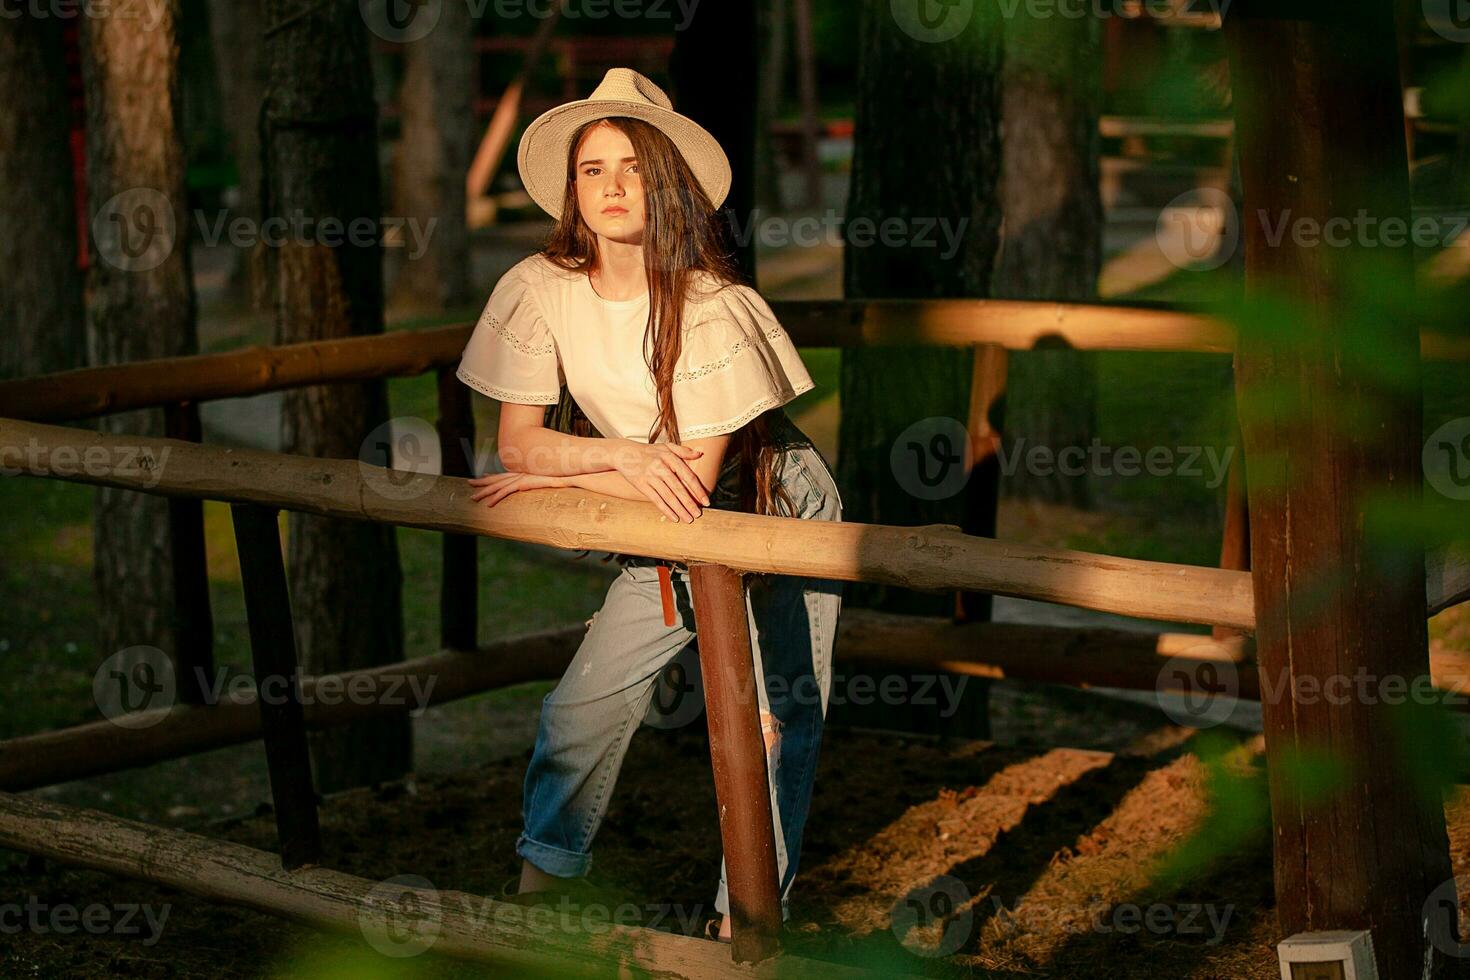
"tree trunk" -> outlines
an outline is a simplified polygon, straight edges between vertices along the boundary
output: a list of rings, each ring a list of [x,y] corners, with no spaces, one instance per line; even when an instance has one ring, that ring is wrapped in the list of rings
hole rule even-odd
[[[870,0],[863,6],[853,162],[845,231],[844,290],[848,298],[986,297],[989,293],[1000,224],[997,189],[1000,166],[1000,52],[998,14],[979,4],[967,16],[950,7],[944,25],[970,20],[955,37],[946,39],[927,30],[922,21],[900,24],[885,1]],[[843,350],[838,475],[846,505],[844,520],[903,525],[963,522],[965,479],[959,446],[942,422],[967,418],[973,351],[939,348],[851,348]],[[883,585],[854,583],[847,602],[857,606],[928,615],[948,615],[954,610],[951,594],[924,594]]]
[[[184,157],[180,140],[175,6],[160,5],[157,24],[133,17],[86,17],[81,19],[81,41],[87,112],[88,202],[94,246],[87,284],[87,329],[92,364],[103,365],[197,353],[194,296],[188,250]],[[102,658],[131,647],[153,646],[172,657],[176,652],[169,510],[166,498],[102,487],[94,498],[94,575],[98,597],[98,641]],[[103,416],[99,429],[106,434],[163,436],[164,412],[155,408]]]
[[[754,205],[764,214],[779,213],[783,207],[782,200],[780,156],[775,146],[770,128],[780,115],[786,74],[788,22],[787,0],[762,0],[757,11],[760,45],[754,174]]]
[[[229,149],[234,161],[238,178],[239,197],[231,209],[230,219],[242,218],[257,228],[260,218],[260,111],[266,83],[262,48],[264,28],[261,6],[257,2],[242,3],[237,0],[210,0],[209,21]],[[250,255],[247,251],[237,255],[230,276],[229,290],[235,303],[248,304],[254,295],[254,285],[250,273]]]
[[[61,18],[23,15],[8,21],[0,34],[0,90],[6,93],[0,112],[0,260],[5,275],[0,281],[0,379],[47,373],[86,365],[85,319],[82,295],[83,276],[79,268],[73,164],[68,145],[71,116],[68,101]]]
[[[1005,23],[1001,200],[1004,217],[1003,243],[993,282],[996,298],[1083,300],[1095,298],[1102,248],[1102,210],[1099,181],[1100,26],[1096,18],[1028,18],[1023,12]],[[1063,350],[1018,351],[1010,357],[1004,425],[1005,459],[1024,460],[1031,447],[1044,446],[1056,454],[1071,446],[1086,448],[1096,431],[1097,382],[1094,354]],[[1086,508],[1090,503],[1089,474],[1058,466],[1034,473],[1022,465],[1003,475],[1007,493]]]
[[[793,0],[794,35],[801,127],[801,166],[805,182],[805,208],[817,210],[823,206],[823,171],[819,160],[818,145],[822,131],[816,86],[817,75],[810,0]]]
[[[853,164],[845,225],[844,292],[850,298],[985,297],[989,292],[1001,221],[996,194],[1000,170],[1000,33],[998,12],[987,6],[945,7],[937,24],[921,17],[919,7],[869,0],[862,7]],[[971,348],[844,348],[841,367],[841,412],[837,477],[846,503],[843,520],[898,525],[974,525],[975,461],[967,425],[977,353]],[[966,678],[954,714],[944,715],[919,699],[932,677],[898,671],[905,695],[863,705],[855,685],[852,698],[841,698],[832,718],[851,724],[984,738],[989,734],[986,683]],[[847,605],[922,615],[955,616],[960,606],[955,592],[924,592],[879,584],[851,583]],[[891,680],[854,674],[848,683],[873,684],[868,690],[891,691]]]
[[[1243,185],[1247,298],[1267,309],[1291,314],[1241,319],[1237,379],[1248,479],[1251,548],[1279,932],[1369,929],[1383,980],[1450,976],[1458,911],[1447,842],[1443,795],[1453,778],[1441,765],[1443,705],[1413,694],[1429,673],[1423,552],[1421,499],[1422,399],[1412,243],[1376,234],[1391,220],[1406,228],[1411,214],[1392,9],[1386,5],[1277,4],[1242,0],[1231,7],[1226,23]],[[1359,227],[1358,235],[1312,240],[1312,228]]]
[[[755,4],[700,4],[686,29],[678,30],[670,63],[673,90],[670,94],[675,109],[705,127],[727,152],[732,170],[732,186],[722,209],[737,262],[753,283],[755,276],[755,198],[754,166],[757,117],[757,74],[758,33]]]
[[[418,222],[421,232],[406,235],[402,245],[392,250],[397,271],[393,287],[394,303],[434,311],[457,308],[470,302],[470,254],[466,212],[466,178],[473,152],[475,118],[473,114],[473,24],[467,3],[444,3],[437,25],[424,38],[406,43],[404,75],[398,98],[403,118],[393,177],[400,216]]]
[[[381,217],[376,114],[365,26],[355,0],[269,0],[265,7],[267,77],[263,214],[297,225],[270,254],[278,344],[381,333],[383,326],[383,292],[379,230]],[[392,527],[292,513],[289,522],[288,570],[302,665],[305,673],[323,673],[396,662],[403,658],[401,578],[395,532]],[[385,383],[377,381],[296,389],[285,394],[281,440],[284,453],[358,459],[386,466],[388,404]],[[318,789],[327,792],[397,777],[412,769],[411,721],[405,717],[312,736]],[[354,226],[371,228],[370,241],[341,232]]]

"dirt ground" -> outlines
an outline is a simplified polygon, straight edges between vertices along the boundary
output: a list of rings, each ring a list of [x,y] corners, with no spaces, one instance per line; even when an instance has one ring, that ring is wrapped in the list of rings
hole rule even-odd
[[[918,976],[1274,979],[1276,931],[1264,815],[1245,806],[1246,820],[1207,821],[1212,784],[1201,739],[1224,740],[1235,768],[1234,798],[1260,793],[1259,737],[1245,732],[1211,736],[1172,726],[1157,710],[1071,690],[999,683],[992,689],[993,722],[1010,744],[952,741],[828,727],[785,947],[806,956]],[[185,894],[0,851],[0,888],[45,906],[140,905],[168,915],[159,931],[48,934],[31,929],[0,937],[0,978],[460,977],[498,975],[493,968],[424,955],[398,960],[373,953],[358,935],[335,937],[254,912],[198,901]],[[492,896],[517,867],[512,845],[520,828],[521,785],[527,753],[522,751],[482,766],[331,796],[321,807],[327,866],[375,880],[413,873],[442,888]],[[696,933],[710,914],[720,861],[706,736],[698,723],[673,732],[643,728],[634,740],[596,844],[592,881],[645,910],[653,927]],[[264,805],[256,814],[189,827],[202,833],[264,849],[274,846],[274,817]],[[1456,872],[1470,872],[1470,803],[1461,795],[1448,807]],[[1190,852],[1207,858],[1170,879],[1168,862]]]

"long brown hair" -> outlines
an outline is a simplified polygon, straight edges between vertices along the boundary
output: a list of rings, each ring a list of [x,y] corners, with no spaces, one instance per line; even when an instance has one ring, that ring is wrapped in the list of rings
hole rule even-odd
[[[567,179],[561,215],[541,251],[551,261],[568,270],[590,275],[599,265],[596,236],[580,216],[575,185],[575,156],[584,138],[595,126],[607,124],[627,135],[637,160],[643,188],[645,212],[643,255],[649,291],[649,314],[644,350],[652,349],[647,361],[655,383],[658,413],[647,439],[653,443],[665,432],[671,441],[679,441],[679,428],[672,395],[672,381],[681,348],[683,310],[697,273],[711,274],[720,286],[735,284],[750,285],[721,243],[716,209],[673,143],[657,127],[635,118],[614,116],[590,121],[578,129],[569,144],[566,169]],[[773,429],[769,413],[763,413],[730,436],[719,484],[738,479],[738,510],[750,513],[775,516],[777,496],[784,502],[787,516],[795,516],[795,506],[775,472],[779,448],[773,444]],[[598,435],[581,411],[572,411],[570,432],[581,437]]]

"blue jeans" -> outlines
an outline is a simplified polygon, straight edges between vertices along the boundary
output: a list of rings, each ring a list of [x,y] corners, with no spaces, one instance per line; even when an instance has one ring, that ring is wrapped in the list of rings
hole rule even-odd
[[[586,875],[591,863],[590,845],[602,819],[629,743],[640,723],[670,729],[695,721],[704,710],[688,570],[675,569],[672,575],[676,606],[675,625],[665,626],[654,560],[624,555],[620,572],[559,684],[543,699],[537,739],[524,783],[523,830],[516,842],[517,853],[542,871],[561,878]],[[749,581],[746,598],[754,664],[760,710],[776,717],[775,745],[768,752],[768,768],[783,918],[789,918],[788,893],[796,873],[832,680],[831,662],[844,585],[840,580],[775,575]],[[808,443],[783,448],[779,476],[801,519],[841,521],[841,502],[834,479],[819,452]],[[718,912],[729,914],[724,861],[715,901]]]

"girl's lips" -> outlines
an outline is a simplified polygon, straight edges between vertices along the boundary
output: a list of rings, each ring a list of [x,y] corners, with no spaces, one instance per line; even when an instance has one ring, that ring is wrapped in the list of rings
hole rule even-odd
[[[627,209],[618,207],[604,209],[602,213],[607,215],[614,216],[627,213]]]

